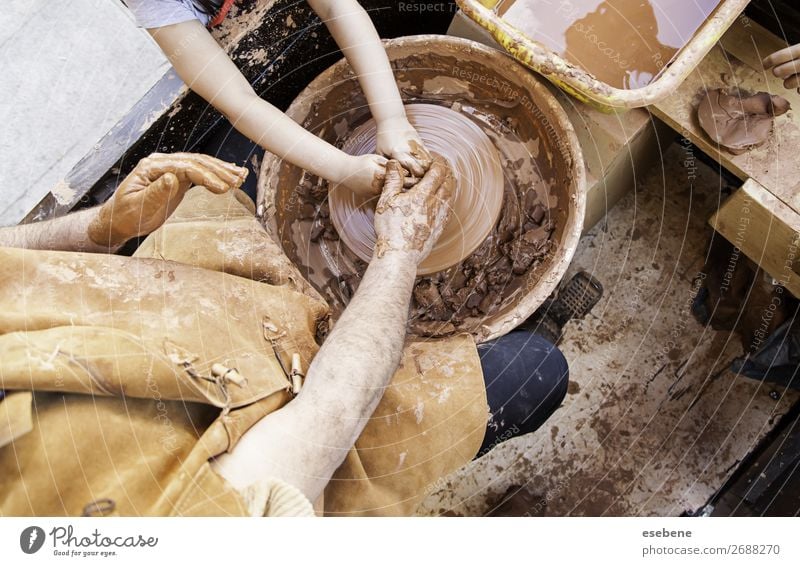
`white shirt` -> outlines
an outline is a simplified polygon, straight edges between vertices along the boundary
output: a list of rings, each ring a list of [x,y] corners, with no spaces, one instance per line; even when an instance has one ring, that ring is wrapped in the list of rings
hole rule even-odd
[[[206,26],[212,16],[205,13],[190,0],[123,0],[134,16],[139,26],[147,29],[156,28],[198,19]]]

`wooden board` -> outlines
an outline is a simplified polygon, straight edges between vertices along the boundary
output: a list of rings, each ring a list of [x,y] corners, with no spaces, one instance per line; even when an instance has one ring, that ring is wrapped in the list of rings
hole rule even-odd
[[[751,178],[729,198],[709,221],[712,227],[763,269],[774,279],[796,296],[800,296],[800,216]]]
[[[582,150],[587,173],[587,202],[583,234],[587,232],[607,215],[613,206],[629,191],[635,187],[637,179],[642,177],[657,160],[660,154],[658,138],[662,127],[645,109],[634,109],[614,114],[606,114],[569,96],[552,85],[548,85],[564,108],[574,128]]]
[[[785,90],[781,81],[762,68],[761,60],[771,53],[787,45],[753,21],[742,17],[729,30],[719,43],[673,95],[650,108],[651,112],[684,136],[742,180],[753,179],[796,212],[800,213],[800,124],[796,115],[800,108],[800,95],[794,90]],[[794,110],[776,120],[774,135],[765,145],[736,156],[712,142],[699,126],[696,115],[696,109],[704,91],[717,88],[738,88],[753,92],[763,91],[781,95],[790,101]]]

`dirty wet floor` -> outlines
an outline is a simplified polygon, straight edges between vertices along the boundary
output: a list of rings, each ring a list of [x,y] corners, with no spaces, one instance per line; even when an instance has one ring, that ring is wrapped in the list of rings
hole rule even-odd
[[[570,364],[570,388],[562,407],[535,433],[508,441],[466,468],[438,483],[420,509],[420,515],[485,515],[510,491],[525,488],[524,503],[514,514],[547,515],[599,515],[672,516],[701,509],[746,456],[797,399],[797,393],[734,375],[727,367],[743,350],[738,336],[703,327],[691,316],[690,308],[704,264],[710,231],[706,220],[719,207],[721,180],[715,171],[697,161],[691,150],[676,142],[666,149],[661,162],[648,171],[637,171],[637,184],[581,242],[565,281],[582,268],[604,284],[605,295],[585,319],[568,323],[561,347]]]

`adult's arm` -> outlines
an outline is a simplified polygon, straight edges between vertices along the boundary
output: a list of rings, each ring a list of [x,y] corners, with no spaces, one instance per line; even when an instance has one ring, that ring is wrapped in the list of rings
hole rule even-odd
[[[161,226],[178,205],[188,189],[195,185],[202,185],[213,192],[220,193],[240,187],[247,175],[247,170],[206,155],[187,153],[155,154],[141,160],[120,185],[112,198],[103,205],[47,221],[11,227],[0,228],[0,246],[30,249],[113,253],[132,238],[148,234]]]
[[[399,91],[386,52],[378,34],[368,14],[357,0],[308,0],[309,4],[324,22],[356,74],[367,99],[371,112],[377,123],[377,152],[397,160],[415,176],[421,177],[430,165],[431,159],[416,131],[408,121]]]
[[[16,226],[0,228],[0,247],[5,247],[44,250],[65,251],[100,252],[112,252],[116,249],[93,242],[89,236],[89,227],[95,220],[99,211],[99,207],[95,207],[51,220]]]
[[[220,111],[237,130],[265,149],[294,164],[334,183],[343,183],[362,193],[378,193],[383,181],[386,159],[377,155],[351,156],[307,131],[279,110],[258,96],[249,83],[200,21],[193,20],[147,30],[165,53],[178,74],[189,87]]]
[[[403,347],[410,300],[418,263],[426,257],[445,224],[454,183],[447,166],[436,160],[420,183],[408,191],[403,191],[403,172],[398,162],[390,161],[387,167],[387,180],[376,211],[375,224],[378,240],[373,257],[355,295],[308,369],[305,384],[298,397],[281,409],[267,416],[245,433],[231,453],[218,457],[214,463],[216,470],[237,488],[242,489],[263,478],[274,477],[295,486],[311,501],[316,500],[366,425],[399,363]]]

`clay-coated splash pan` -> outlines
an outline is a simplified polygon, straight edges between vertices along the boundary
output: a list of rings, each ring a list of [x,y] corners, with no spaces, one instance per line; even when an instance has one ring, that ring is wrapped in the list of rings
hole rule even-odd
[[[532,39],[520,30],[536,13],[520,21],[519,26],[514,26],[501,15],[509,0],[455,0],[466,15],[488,31],[501,46],[520,62],[542,75],[559,87],[580,100],[607,111],[648,106],[657,102],[670,95],[702,60],[748,4],[750,0],[721,0],[718,5],[683,47],[676,52],[651,82],[642,87],[625,88],[605,82],[580,66],[569,61],[550,47]],[[555,11],[574,4],[568,1],[556,2],[552,1]],[[521,4],[526,0],[516,0]]]
[[[475,117],[486,111],[491,135],[502,156],[505,183],[509,189],[504,200],[506,213],[496,225],[509,225],[515,234],[524,220],[519,212],[526,204],[528,195],[546,198],[554,227],[552,252],[539,263],[528,264],[524,271],[504,283],[500,303],[459,325],[457,330],[471,333],[478,343],[506,334],[529,317],[555,289],[569,265],[582,232],[585,207],[586,178],[580,145],[568,116],[543,81],[498,50],[468,40],[446,36],[422,35],[390,40],[384,43],[403,97],[407,104],[444,104]],[[334,314],[344,306],[350,295],[338,292],[342,277],[334,277],[349,260],[346,247],[336,238],[328,242],[322,237],[316,245],[311,235],[313,221],[305,219],[307,172],[267,152],[258,179],[258,205],[260,220],[312,285],[326,298]],[[368,111],[364,96],[349,65],[343,59],[316,78],[292,103],[286,114],[317,136],[338,145]],[[313,215],[321,218],[327,187],[317,179],[308,187],[318,187],[323,201]],[[498,236],[489,236],[485,241],[493,247]],[[469,265],[474,274],[482,265]]]

